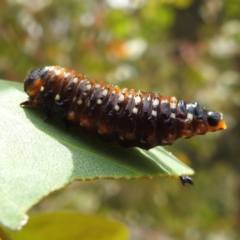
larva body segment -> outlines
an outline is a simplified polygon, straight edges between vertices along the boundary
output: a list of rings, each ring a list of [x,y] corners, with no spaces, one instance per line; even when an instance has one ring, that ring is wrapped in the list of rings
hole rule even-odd
[[[20,104],[22,107],[40,105],[44,111],[47,119],[54,115],[56,115],[64,121],[66,125],[80,125],[85,128],[108,136],[117,138],[122,146],[129,147],[139,147],[145,149],[149,149],[159,145],[171,145],[177,138],[189,138],[195,135],[223,129],[226,129],[226,125],[222,118],[222,114],[214,111],[209,111],[199,106],[199,103],[185,103],[183,100],[179,101],[174,97],[163,96],[156,93],[146,92],[124,89],[101,82],[91,80],[84,75],[58,66],[46,67],[31,72],[24,81],[24,89],[29,96],[29,100]]]

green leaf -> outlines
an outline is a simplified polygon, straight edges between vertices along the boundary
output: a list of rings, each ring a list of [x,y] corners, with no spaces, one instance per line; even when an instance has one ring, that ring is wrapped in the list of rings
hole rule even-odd
[[[43,122],[43,112],[39,109],[23,109],[18,105],[27,99],[27,95],[22,90],[22,84],[5,81],[0,81],[0,112],[1,116],[0,125],[1,132],[0,139],[0,222],[11,229],[15,229],[19,228],[26,223],[27,218],[26,212],[42,198],[51,192],[64,186],[75,180],[110,179],[152,178],[162,176],[172,176],[177,177],[183,174],[192,175],[194,171],[179,161],[171,154],[160,147],[147,151],[136,148],[126,149],[121,147],[115,142],[106,142],[91,134],[86,134],[86,132],[73,130],[66,131],[60,122],[54,119],[47,123]]]
[[[34,237],[34,240],[50,239],[53,240],[79,239],[90,240],[127,240],[129,236],[128,231],[124,225],[120,223],[111,221],[106,219],[102,217],[92,215],[82,214],[74,212],[57,212],[53,213],[47,213],[32,215],[30,220],[27,226],[20,231],[13,234],[16,240],[32,240]]]

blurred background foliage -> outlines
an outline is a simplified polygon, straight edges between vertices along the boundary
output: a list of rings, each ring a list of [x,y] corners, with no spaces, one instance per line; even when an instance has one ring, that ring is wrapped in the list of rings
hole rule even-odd
[[[21,82],[30,70],[48,65],[60,65],[86,74],[91,78],[105,81],[118,86],[159,92],[166,95],[174,95],[179,99],[190,101],[198,101],[202,106],[223,112],[228,126],[226,131],[196,137],[190,140],[182,140],[167,148],[183,161],[193,167],[197,173],[194,177],[195,185],[183,187],[177,179],[132,180],[112,180],[85,182],[76,182],[42,200],[31,212],[68,209],[103,215],[126,223],[130,229],[132,240],[184,239],[199,240],[240,239],[240,186],[239,167],[240,147],[239,143],[240,133],[239,123],[240,117],[240,21],[239,0],[201,0],[197,1],[187,0],[66,0],[59,1],[51,0],[1,0],[0,5],[0,75],[2,79]]]

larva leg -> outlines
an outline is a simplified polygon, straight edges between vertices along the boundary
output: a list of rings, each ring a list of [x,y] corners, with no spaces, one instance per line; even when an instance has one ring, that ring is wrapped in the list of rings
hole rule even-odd
[[[34,107],[34,106],[31,101],[26,101],[19,104],[21,105],[19,106],[24,107]]]

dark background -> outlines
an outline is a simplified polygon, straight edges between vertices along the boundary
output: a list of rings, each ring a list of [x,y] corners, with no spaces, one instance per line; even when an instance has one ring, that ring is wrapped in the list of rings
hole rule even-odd
[[[187,239],[191,240],[210,239],[239,239],[240,217],[240,191],[239,166],[240,146],[239,142],[240,134],[239,122],[240,118],[240,21],[239,0],[230,0],[226,1],[216,0],[197,1],[183,0],[148,1],[140,0],[110,0],[88,1],[66,0],[62,1],[46,0],[2,0],[0,4],[0,78],[12,81],[22,82],[27,73],[33,69],[48,65],[61,65],[85,74],[91,78],[105,81],[118,86],[159,92],[164,95],[170,95],[188,101],[196,101],[207,108],[223,112],[228,127],[226,131],[196,137],[190,140],[181,140],[166,149],[172,152],[180,159],[195,169],[194,186],[182,187],[179,181],[175,179],[133,180],[121,180],[82,182],[76,182],[64,189],[52,194],[40,202],[31,212],[69,209],[102,215],[122,221],[130,228],[132,240],[151,239]]]

